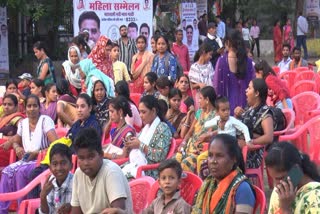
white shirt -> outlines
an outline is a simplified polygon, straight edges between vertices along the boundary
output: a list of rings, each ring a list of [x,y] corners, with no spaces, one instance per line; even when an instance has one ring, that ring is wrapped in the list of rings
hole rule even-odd
[[[259,38],[260,30],[259,26],[252,26],[250,29],[250,33],[251,37],[255,39],[258,38]]]
[[[242,28],[242,32],[243,38],[245,41],[249,41],[250,40],[250,36],[249,29],[247,28]]]
[[[228,134],[232,136],[236,137],[237,131],[237,130],[241,132],[244,135],[246,143],[249,143],[251,140],[250,134],[247,126],[239,120],[233,117],[234,116],[229,116],[229,118],[227,122],[226,122],[223,131],[218,125],[218,121],[220,120],[220,116],[215,116],[214,118],[204,123],[205,128],[209,128],[214,126],[218,126],[218,134]]]
[[[290,57],[288,57],[287,60],[284,60],[284,58],[279,62],[278,66],[280,69],[280,73],[285,72],[283,71],[287,71],[289,70],[290,62],[292,61]]]
[[[297,22],[297,33],[298,37],[300,35],[304,35],[308,33],[308,23],[306,18],[302,16],[299,16]]]

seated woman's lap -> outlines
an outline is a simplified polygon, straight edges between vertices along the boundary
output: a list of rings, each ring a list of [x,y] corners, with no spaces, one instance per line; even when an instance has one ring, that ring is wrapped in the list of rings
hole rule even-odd
[[[196,172],[197,162],[197,156],[199,155],[192,154],[188,154],[185,156],[182,155],[182,153],[178,152],[175,157],[176,160],[181,163],[182,169],[185,171],[193,172],[194,173]]]

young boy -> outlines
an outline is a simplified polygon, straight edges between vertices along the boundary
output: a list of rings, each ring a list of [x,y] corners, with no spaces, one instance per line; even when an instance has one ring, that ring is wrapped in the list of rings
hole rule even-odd
[[[133,209],[130,189],[126,178],[118,165],[111,161],[103,158],[104,155],[101,144],[101,138],[95,129],[91,128],[87,128],[79,132],[74,141],[74,145],[78,158],[79,167],[74,174],[73,189],[71,203],[73,214],[84,213],[114,213],[114,210],[117,210],[116,213],[131,213]]]
[[[219,134],[225,133],[233,136],[236,137],[237,133],[237,131],[241,132],[244,136],[246,144],[250,144],[251,143],[251,139],[249,131],[247,126],[239,120],[230,115],[230,105],[228,99],[225,97],[221,97],[216,100],[216,110],[218,115],[213,118],[205,123],[205,127],[208,128],[212,127],[212,129],[217,129]]]
[[[39,209],[39,214],[46,213],[51,213],[49,214],[57,213],[66,214],[70,213],[71,209],[70,201],[71,201],[72,186],[73,176],[70,172],[72,168],[72,153],[69,147],[63,144],[57,143],[51,149],[49,157],[50,159],[50,171],[53,173],[48,178],[40,194],[41,203],[41,207]]]
[[[32,78],[33,78],[31,74],[27,73],[23,73],[20,77],[19,75],[19,79],[21,79],[21,80],[18,85],[19,90],[22,94],[24,96],[21,96],[22,99],[26,99],[26,97],[27,97],[31,94],[30,87],[31,82]]]
[[[159,185],[163,193],[158,198],[154,199],[150,206],[143,211],[143,214],[155,214],[153,213],[162,214],[187,214],[191,213],[191,206],[187,203],[184,200],[180,195],[178,188],[181,181],[182,169],[180,163],[174,159],[168,159],[163,161],[162,161],[158,168],[159,172]]]
[[[128,82],[131,80],[126,64],[118,60],[119,58],[120,51],[119,46],[117,43],[112,43],[112,49],[111,47],[110,57],[112,61],[112,67],[114,74],[114,84],[121,80],[126,80],[124,81]]]

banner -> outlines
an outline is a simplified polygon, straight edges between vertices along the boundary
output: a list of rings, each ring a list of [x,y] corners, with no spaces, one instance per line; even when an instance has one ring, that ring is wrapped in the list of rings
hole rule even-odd
[[[189,52],[189,56],[191,60],[191,62],[193,62],[193,58],[195,54],[195,53],[198,49],[199,33],[198,26],[197,11],[197,7],[196,3],[182,3],[181,6],[181,27],[183,30],[183,42],[188,48]]]
[[[207,0],[198,0],[196,1],[197,5],[197,14],[198,20],[199,20],[201,16],[205,13],[207,14]]]
[[[306,15],[308,19],[309,20],[313,20],[318,21],[320,18],[320,9],[319,0],[307,0],[306,3]]]
[[[7,18],[7,12],[6,7],[0,7],[0,49],[0,73],[9,73],[9,63],[8,44],[8,37]]]
[[[153,10],[152,6],[153,4],[152,0],[80,0],[73,0],[74,16],[74,36],[85,30],[89,31],[90,40],[96,42],[101,35],[104,35],[114,41],[120,38],[119,26],[126,25],[128,28],[128,36],[134,39],[140,35],[144,35],[147,39],[148,42],[152,34],[152,14]]]

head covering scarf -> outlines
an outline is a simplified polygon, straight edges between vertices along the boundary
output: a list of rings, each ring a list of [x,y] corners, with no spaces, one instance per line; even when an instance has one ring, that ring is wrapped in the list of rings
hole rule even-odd
[[[65,71],[65,76],[66,80],[68,80],[71,85],[78,89],[81,89],[81,80],[79,72],[79,68],[78,70],[77,67],[73,73],[72,69],[73,68],[79,65],[79,61],[77,64],[73,64],[71,61],[70,56],[69,54],[72,49],[76,50],[79,60],[80,62],[81,54],[79,48],[76,46],[71,46],[68,50],[68,60],[65,61],[62,65]]]
[[[88,57],[90,59],[91,59],[96,67],[97,68],[109,77],[114,80],[114,76],[112,68],[112,62],[109,55],[107,55],[106,50],[107,43],[109,39],[105,36],[104,35],[100,36],[95,46],[92,50]]]
[[[107,94],[109,97],[113,97],[115,96],[114,89],[114,83],[112,79],[103,73],[98,69],[96,67],[93,63],[91,59],[85,59],[81,61],[80,60],[80,65],[81,69],[86,76],[85,83],[87,89],[87,93],[90,97],[91,96],[93,88],[94,82],[97,80],[101,80],[104,84],[105,85],[107,90]]]

